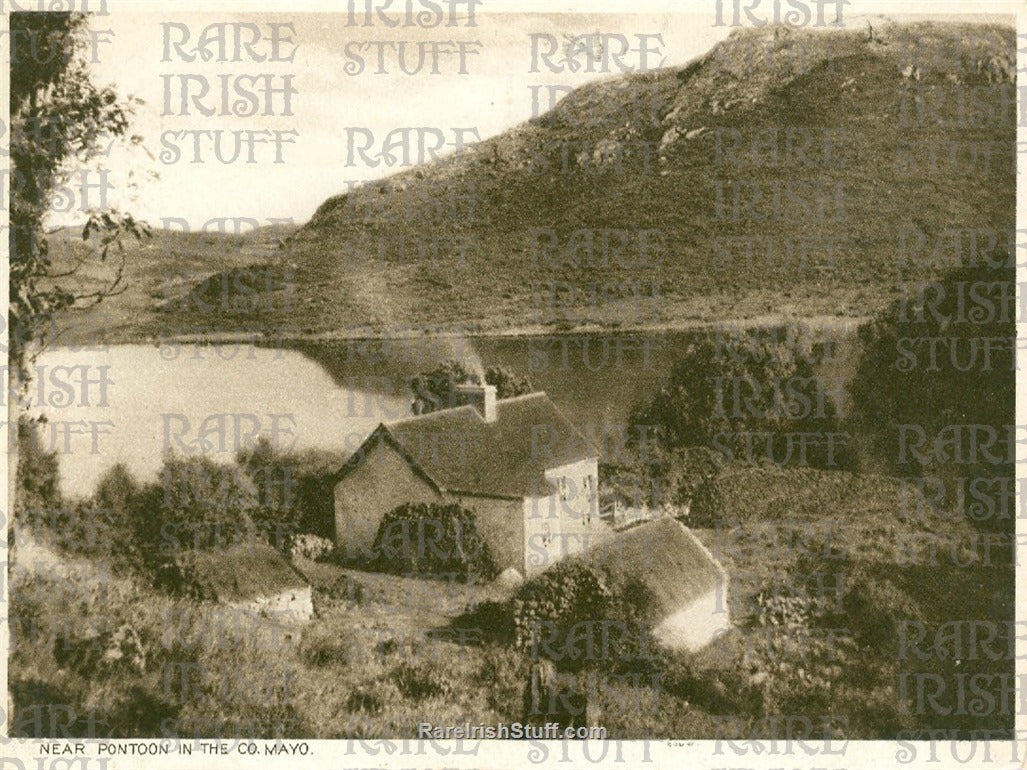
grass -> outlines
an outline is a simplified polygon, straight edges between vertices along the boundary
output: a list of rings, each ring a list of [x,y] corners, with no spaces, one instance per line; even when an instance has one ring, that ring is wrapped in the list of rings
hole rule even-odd
[[[952,646],[931,646],[937,632],[955,620],[950,632],[968,634],[968,621],[984,621],[997,630],[997,639],[1007,638],[1002,624],[1014,618],[1015,569],[1007,549],[981,547],[991,535],[975,530],[967,520],[945,515],[902,518],[900,502],[908,492],[892,477],[844,472],[766,468],[727,468],[716,481],[718,526],[698,532],[731,575],[730,595],[733,620],[739,628],[722,642],[721,657],[742,668],[756,646],[777,644],[775,656],[788,657],[781,649],[786,633],[759,625],[760,609],[766,596],[806,595],[824,607],[810,627],[844,629],[856,648],[820,662],[821,670],[839,665],[830,685],[829,712],[845,717],[850,726],[846,734],[880,738],[923,734],[928,727],[948,727],[968,735],[976,730],[1011,730],[1013,713],[997,701],[1001,680],[1013,674],[1012,658],[987,659],[978,648],[966,647],[957,654]],[[957,706],[958,688],[962,676],[975,677],[996,702],[973,713]],[[907,622],[926,629],[923,660],[901,644],[900,627]],[[944,689],[933,705],[917,688],[931,694],[939,683]],[[797,658],[809,657],[808,651],[798,650]]]
[[[317,617],[305,627],[282,625],[214,604],[172,599],[131,579],[104,571],[102,559],[60,554],[32,542],[15,547],[10,580],[13,624],[10,675],[15,734],[119,736],[271,736],[321,738],[414,736],[418,721],[448,724],[521,720],[530,659],[501,641],[490,640],[473,625],[474,607],[509,597],[501,587],[383,574],[298,558],[295,565],[312,583]],[[960,673],[1000,677],[1012,672],[1012,661],[936,656],[926,661],[901,653],[896,623],[910,618],[922,621],[931,633],[951,619],[1011,620],[1013,611],[1013,566],[1000,560],[963,566],[926,561],[900,565],[886,545],[901,533],[932,531],[941,537],[970,534],[961,522],[898,521],[894,508],[895,480],[834,472],[729,469],[720,482],[733,494],[725,499],[723,528],[697,531],[730,573],[734,629],[697,654],[660,653],[649,667],[574,674],[612,738],[750,737],[774,732],[774,714],[825,714],[851,738],[892,738],[932,728],[1009,730],[1012,717],[994,709],[983,714],[957,713],[952,684]],[[817,571],[845,575],[841,606],[811,612],[804,622],[813,639],[826,626],[846,629],[854,648],[839,649],[836,661],[822,650],[811,653],[783,628],[761,625],[768,601],[801,593],[802,575]],[[98,644],[96,633],[128,625],[138,634],[145,652],[145,671],[62,654],[58,646]],[[949,689],[923,712],[903,707],[898,682],[906,677],[907,705],[917,706],[916,674],[940,676]],[[816,677],[757,667],[767,659],[807,665]],[[53,703],[69,705],[72,716],[52,726],[38,711]],[[813,524],[827,512],[836,523],[829,538]]]

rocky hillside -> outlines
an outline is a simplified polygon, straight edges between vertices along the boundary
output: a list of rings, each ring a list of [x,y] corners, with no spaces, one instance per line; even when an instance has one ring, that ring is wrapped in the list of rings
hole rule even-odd
[[[795,31],[783,28],[738,32],[686,67],[600,81],[571,93],[553,111],[435,165],[417,167],[325,202],[289,244],[306,325],[314,329],[365,324],[380,326],[471,321],[490,327],[509,325],[621,324],[783,313],[865,314],[888,299],[900,280],[930,274],[955,252],[952,229],[996,231],[1014,226],[1014,33],[1011,26],[934,23],[899,24],[877,19],[843,31]],[[978,231],[977,248],[991,237]],[[963,236],[963,256],[974,246]]]
[[[450,324],[482,329],[668,326],[730,318],[830,315],[868,316],[895,295],[901,281],[935,274],[939,266],[1003,244],[1014,223],[1015,59],[1014,29],[1000,24],[899,23],[877,18],[837,30],[793,30],[783,27],[739,31],[687,66],[597,81],[570,94],[550,112],[440,162],[412,168],[324,202],[310,222],[290,237],[268,264],[288,268],[287,302],[239,303],[240,310],[217,317],[221,330],[271,328],[290,333],[401,329]],[[210,327],[212,315],[192,312],[187,302],[136,316],[140,328],[176,331]]]

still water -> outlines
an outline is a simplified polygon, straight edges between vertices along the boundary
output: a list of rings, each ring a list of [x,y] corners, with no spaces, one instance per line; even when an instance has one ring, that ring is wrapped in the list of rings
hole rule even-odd
[[[423,338],[292,342],[273,347],[260,347],[245,343],[161,346],[137,344],[83,350],[55,348],[38,356],[29,393],[35,413],[44,412],[49,420],[42,433],[45,446],[59,451],[62,489],[67,496],[88,495],[106,468],[123,462],[140,481],[156,478],[163,452],[204,453],[218,461],[228,461],[258,435],[265,435],[283,449],[331,451],[344,455],[354,450],[378,423],[410,415],[409,378],[448,359],[457,359],[474,371],[498,364],[529,377],[536,390],[545,390],[569,419],[587,432],[625,423],[633,407],[661,388],[694,332],[670,332],[458,339]]]

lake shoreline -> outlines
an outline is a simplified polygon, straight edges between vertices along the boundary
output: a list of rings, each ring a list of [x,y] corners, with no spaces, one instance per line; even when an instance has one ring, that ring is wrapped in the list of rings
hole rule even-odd
[[[800,316],[767,314],[754,317],[710,320],[688,319],[614,327],[598,324],[580,324],[565,328],[542,325],[522,325],[500,328],[471,324],[466,326],[434,329],[402,328],[383,330],[368,328],[304,333],[295,331],[279,334],[272,331],[215,331],[155,336],[148,334],[113,334],[91,344],[99,345],[139,345],[234,344],[271,345],[275,344],[419,339],[504,339],[558,337],[584,337],[590,335],[637,335],[649,333],[659,334],[708,330],[719,328],[762,329],[790,326],[801,326],[817,329],[828,329],[849,333],[870,320],[871,316],[818,315]],[[68,346],[78,346],[71,340]]]

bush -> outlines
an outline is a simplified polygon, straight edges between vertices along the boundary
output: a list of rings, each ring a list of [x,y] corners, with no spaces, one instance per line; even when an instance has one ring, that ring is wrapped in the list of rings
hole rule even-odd
[[[521,587],[513,598],[512,607],[515,645],[533,658],[548,659],[561,668],[572,670],[595,665],[621,667],[645,663],[648,653],[649,625],[645,615],[649,602],[645,587],[633,581],[622,581],[580,559],[572,559],[558,563]],[[609,640],[609,644],[594,645],[593,634]]]
[[[199,578],[196,565],[196,553],[192,550],[176,550],[156,562],[151,576],[155,587],[173,596],[184,597],[201,601],[213,601],[217,597]]]
[[[344,461],[344,457],[334,452],[311,450],[296,453],[279,451],[266,437],[261,437],[253,448],[238,452],[236,461],[259,491],[260,509],[254,518],[268,529],[280,528],[290,534],[307,533],[328,539],[335,535],[333,486],[335,473]]]
[[[147,504],[156,510],[149,511],[156,531],[148,531],[160,552],[192,547],[200,549],[225,548],[251,539],[256,532],[251,515],[258,507],[258,490],[240,469],[231,465],[219,464],[205,456],[185,457],[169,454],[164,457],[159,483],[147,487]]]
[[[630,507],[645,505],[657,510],[669,507],[677,513],[687,506],[691,506],[698,492],[707,481],[717,475],[726,466],[726,459],[722,453],[706,446],[690,446],[670,450],[650,448],[644,462],[631,466],[601,467],[600,497],[602,506],[615,501]]]
[[[374,541],[374,551],[377,555],[377,568],[398,574],[417,573],[439,575],[454,575],[462,580],[475,579],[490,579],[496,576],[497,570],[488,545],[478,532],[474,513],[454,503],[409,503],[395,508],[383,517]]]
[[[379,687],[357,686],[348,697],[346,703],[347,710],[351,712],[362,712],[372,715],[379,715],[384,712],[386,704],[386,698]]]
[[[144,560],[138,535],[139,520],[147,514],[143,507],[143,489],[124,465],[119,463],[108,469],[100,479],[92,497],[76,507],[60,530],[68,535],[60,542],[65,551],[93,556],[101,556],[114,567],[128,571],[137,571]]]
[[[347,574],[335,577],[332,581],[325,584],[314,584],[312,600],[316,614],[321,617],[334,607],[343,606],[349,608],[366,606],[369,602],[364,584]]]
[[[304,629],[298,649],[300,657],[306,664],[314,667],[345,666],[349,664],[353,656],[352,646],[349,640],[341,638],[336,629],[326,629],[317,625],[311,625]]]
[[[37,425],[45,423],[45,418],[33,419],[20,415],[17,426],[17,445],[18,457],[13,505],[15,519],[34,523],[41,513],[60,507],[61,503],[58,456],[56,451],[45,452],[36,432]]]
[[[852,405],[849,430],[859,438],[861,466],[906,477],[931,476],[945,487],[944,498],[950,508],[956,500],[971,508],[974,503],[972,495],[958,496],[959,478],[1014,478],[1014,452],[1002,452],[1004,428],[1015,423],[1015,365],[1016,274],[1013,259],[999,254],[993,266],[986,263],[952,270],[920,296],[902,297],[877,318],[859,329],[862,358],[849,387]],[[960,424],[999,430],[998,462],[992,463],[975,451],[974,443],[982,441],[977,432],[953,436],[942,453],[931,451],[944,430]],[[1000,508],[984,517],[971,516],[981,528],[1013,531],[1014,513]],[[991,345],[986,368],[984,351],[972,366],[961,363],[982,339],[1009,343]],[[899,452],[902,425],[915,433],[909,444],[926,448],[921,458],[914,452]],[[949,344],[933,357],[920,341],[943,339]]]
[[[418,702],[433,697],[448,698],[455,692],[456,688],[448,675],[432,664],[418,661],[414,663],[404,661],[390,671],[387,678],[405,698]]]
[[[413,409],[415,414],[422,414],[441,409],[452,408],[457,405],[456,386],[467,384],[479,385],[486,384],[496,387],[496,399],[505,399],[532,392],[533,388],[531,381],[527,377],[502,366],[493,366],[484,371],[484,377],[462,361],[450,359],[444,362],[429,371],[418,374],[409,383],[414,395]]]
[[[844,461],[837,451],[831,452],[824,446],[809,446],[803,455],[793,450],[787,434],[797,432],[826,433],[838,430],[838,408],[818,376],[816,363],[824,358],[826,347],[801,328],[784,340],[767,341],[754,332],[723,330],[696,335],[672,370],[668,382],[649,402],[636,406],[631,417],[632,435],[638,441],[642,435],[653,437],[661,451],[674,452],[689,447],[710,447],[727,460],[753,460],[749,453],[761,451],[779,464],[837,467]],[[747,433],[767,433],[768,449],[758,449],[747,446]]]
[[[177,595],[205,598],[193,578],[192,551],[226,550],[236,545],[270,539],[280,547],[287,545],[282,532],[269,532],[259,526],[259,490],[240,467],[230,464],[218,464],[206,456],[182,457],[170,453],[165,456],[159,482],[146,485],[139,494],[133,529],[140,553],[139,569],[149,575],[158,587]]]
[[[467,629],[475,631],[480,639],[490,642],[508,643],[515,638],[515,630],[511,603],[492,600],[485,600],[479,602],[455,620],[453,626],[458,629]]]

